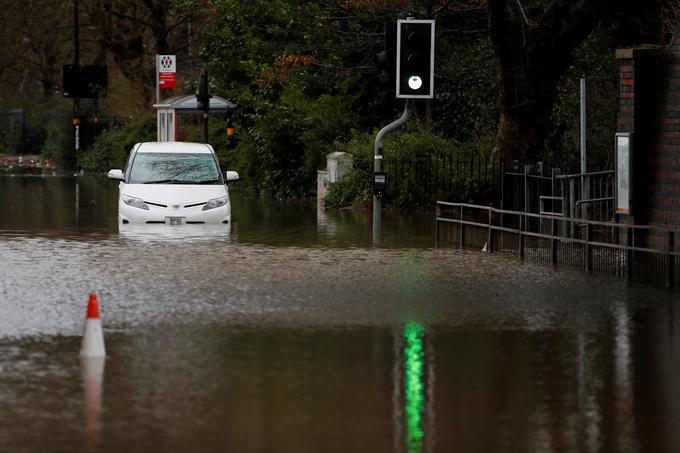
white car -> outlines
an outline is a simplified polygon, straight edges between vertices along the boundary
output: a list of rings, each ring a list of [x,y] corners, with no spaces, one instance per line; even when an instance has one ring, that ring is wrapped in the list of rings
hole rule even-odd
[[[131,151],[124,170],[114,169],[109,171],[108,178],[120,180],[119,189],[120,193],[118,216],[119,224],[160,224],[173,225],[196,224],[231,224],[231,209],[228,190],[225,181],[234,181],[239,179],[238,173],[228,170],[223,178],[214,150],[207,144],[178,142],[150,142],[135,145]]]

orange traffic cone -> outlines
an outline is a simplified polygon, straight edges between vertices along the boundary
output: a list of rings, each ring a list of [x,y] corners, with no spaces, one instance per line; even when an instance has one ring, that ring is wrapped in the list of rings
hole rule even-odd
[[[84,336],[82,340],[80,355],[83,357],[106,357],[103,334],[99,312],[99,306],[96,293],[92,292],[89,296]]]

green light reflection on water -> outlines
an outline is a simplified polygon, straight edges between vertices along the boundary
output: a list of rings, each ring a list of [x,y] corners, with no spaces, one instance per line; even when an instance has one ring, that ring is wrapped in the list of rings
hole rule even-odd
[[[406,446],[409,453],[422,452],[424,435],[423,428],[423,413],[425,402],[425,388],[423,380],[424,356],[422,337],[425,329],[422,325],[411,322],[404,326],[403,336],[405,340],[404,361],[405,375],[404,383],[405,389],[405,408],[407,432],[406,437]]]

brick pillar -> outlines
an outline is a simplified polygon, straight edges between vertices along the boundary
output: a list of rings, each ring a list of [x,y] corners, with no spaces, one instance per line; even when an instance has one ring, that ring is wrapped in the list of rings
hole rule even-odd
[[[631,58],[618,57],[620,50],[617,51],[619,80],[618,93],[617,132],[634,132],[634,117],[635,108],[634,104],[635,96],[634,90],[635,84],[635,61]]]
[[[633,191],[631,203],[631,216],[622,216],[621,221],[627,223],[636,223],[641,224],[648,223],[650,215],[647,202],[648,196],[648,170],[650,162],[652,149],[656,134],[656,114],[657,94],[659,90],[659,70],[661,58],[664,54],[664,48],[657,46],[646,46],[637,48],[617,49],[616,54],[618,65],[619,80],[617,94],[618,105],[617,122],[617,132],[633,132],[633,176],[632,183]]]

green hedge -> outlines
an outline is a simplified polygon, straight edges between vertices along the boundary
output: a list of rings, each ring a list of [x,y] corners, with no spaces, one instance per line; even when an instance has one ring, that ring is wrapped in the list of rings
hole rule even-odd
[[[101,134],[96,140],[94,144],[87,149],[83,150],[79,157],[79,165],[85,172],[106,172],[110,169],[115,168],[123,169],[131,148],[137,143],[156,140],[156,119],[152,117],[143,117],[130,120],[124,124],[115,127]]]
[[[470,160],[483,166],[488,164],[494,138],[491,134],[477,141],[459,142],[428,130],[422,123],[413,120],[404,129],[394,132],[387,136],[383,142],[383,169],[388,175],[388,192],[384,199],[386,203],[402,208],[413,208],[430,207],[438,199],[446,198],[445,185],[460,187],[460,197],[467,202],[483,195],[488,196],[487,183],[475,172],[467,171],[456,173],[445,171],[451,162],[463,162],[468,170]],[[371,177],[373,170],[373,156],[376,131],[369,133],[354,133],[348,142],[335,144],[333,151],[347,152],[353,156],[354,168],[342,180],[330,185],[323,203],[330,208],[340,208],[369,206],[371,198]]]

